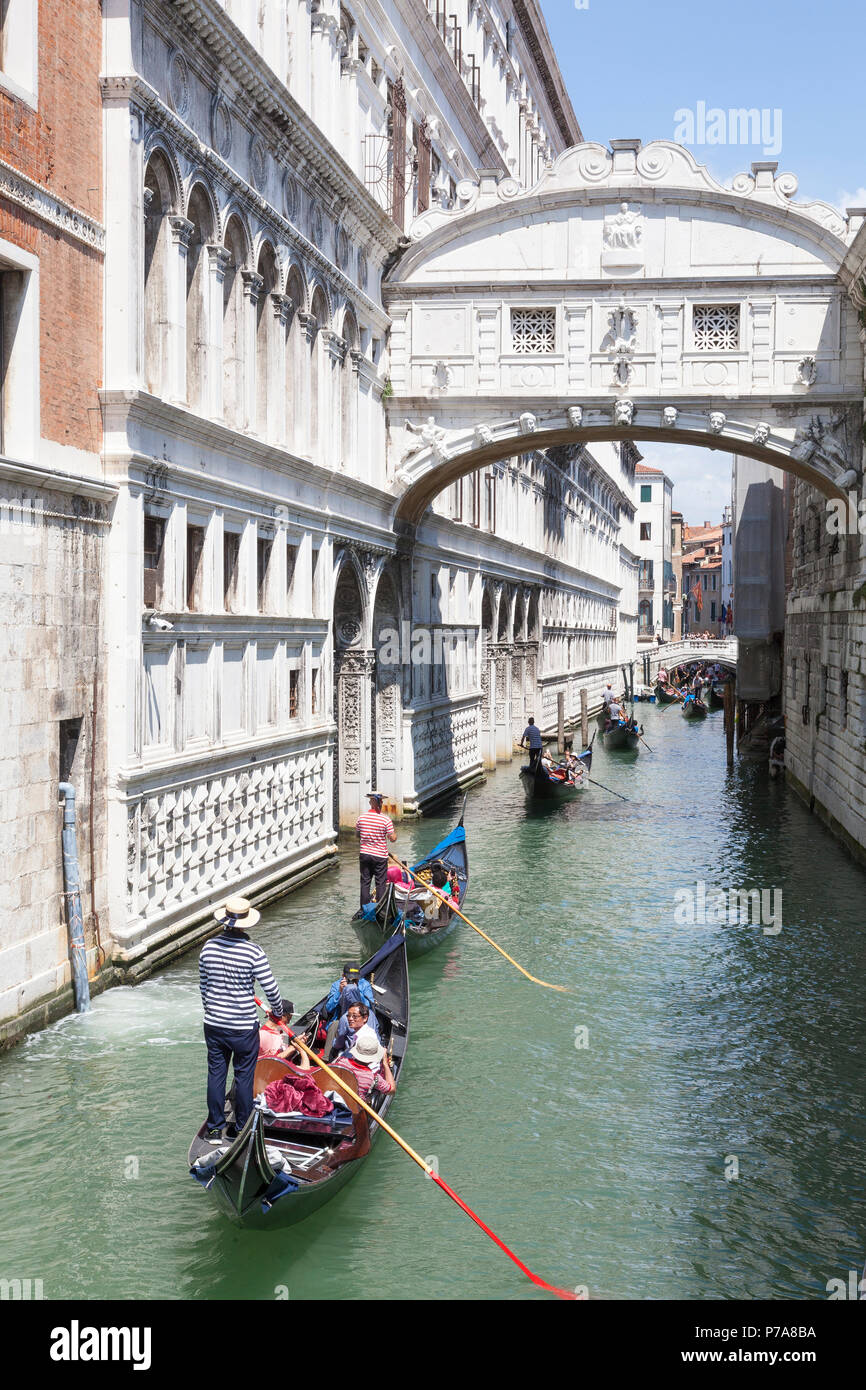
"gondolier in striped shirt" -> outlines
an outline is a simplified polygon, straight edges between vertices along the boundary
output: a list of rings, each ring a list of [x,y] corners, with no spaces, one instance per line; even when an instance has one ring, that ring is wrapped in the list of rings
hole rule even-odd
[[[361,815],[356,822],[356,829],[360,842],[359,852],[360,874],[360,902],[362,907],[371,901],[371,879],[375,877],[377,902],[381,903],[387,890],[388,842],[397,840],[396,833],[391,818],[382,812],[383,797],[381,793],[374,791],[368,793],[370,809]]]
[[[213,914],[224,930],[205,943],[199,958],[200,987],[204,1013],[204,1030],[208,1059],[208,1116],[206,1137],[210,1140],[220,1139],[225,1122],[225,1093],[229,1061],[233,1061],[235,1084],[235,1131],[242,1129],[252,1109],[254,1073],[259,1049],[259,1030],[254,981],[258,981],[268,1000],[273,1015],[288,1024],[294,1008],[290,1002],[284,1003],[263,948],[249,940],[248,932],[258,921],[261,915],[244,898],[227,899]]]

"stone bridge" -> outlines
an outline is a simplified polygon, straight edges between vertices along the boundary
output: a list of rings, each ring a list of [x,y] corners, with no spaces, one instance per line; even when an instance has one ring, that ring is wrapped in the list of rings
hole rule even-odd
[[[695,445],[750,456],[792,472],[830,496],[841,496],[861,481],[863,354],[858,316],[865,300],[850,268],[849,246],[864,218],[860,209],[843,216],[829,204],[794,202],[797,180],[762,162],[724,187],[682,147],[666,141],[620,140],[568,149],[529,190],[491,173],[459,186],[457,210],[430,209],[414,223],[408,247],[383,287],[392,323],[388,408],[397,529],[413,527],[439,492],[465,475],[522,452],[605,439]]]
[[[679,665],[694,661],[717,662],[735,671],[737,666],[738,652],[738,641],[736,637],[727,638],[686,638],[680,641],[666,643],[660,647],[656,645],[651,654],[647,652],[642,655],[650,655],[650,669],[653,681],[662,665],[669,671]],[[641,664],[641,651],[638,655],[638,668]]]

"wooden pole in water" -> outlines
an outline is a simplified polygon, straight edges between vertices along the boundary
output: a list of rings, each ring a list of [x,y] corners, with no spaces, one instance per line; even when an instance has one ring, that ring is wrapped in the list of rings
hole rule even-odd
[[[563,692],[559,692],[557,696],[557,746],[559,755],[564,752],[564,739],[565,717],[564,709],[565,703],[565,696]]]
[[[580,693],[581,741],[581,746],[583,749],[587,748],[589,739],[588,732],[588,694],[586,688],[581,688]]]
[[[732,681],[727,681],[723,687],[724,715],[724,724],[727,752],[727,760],[728,766],[732,766],[734,762],[734,693]]]

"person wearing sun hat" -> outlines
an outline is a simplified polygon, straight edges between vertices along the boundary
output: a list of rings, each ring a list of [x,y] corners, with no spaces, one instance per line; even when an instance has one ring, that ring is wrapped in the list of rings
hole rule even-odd
[[[354,1043],[345,1055],[335,1063],[335,1068],[346,1068],[352,1071],[356,1078],[359,1094],[363,1100],[373,1088],[388,1093],[395,1091],[395,1081],[386,1050],[371,1027],[365,1024],[357,1032]]]
[[[225,1123],[225,1092],[229,1061],[233,1063],[235,1082],[235,1131],[242,1129],[252,1109],[254,1072],[259,1050],[259,1030],[255,999],[255,980],[259,983],[269,1002],[272,1015],[288,1024],[294,1007],[283,1000],[266,955],[260,946],[250,940],[248,932],[260,919],[260,913],[244,898],[232,897],[225,900],[212,914],[223,930],[204,944],[199,961],[200,988],[204,1012],[204,1031],[208,1060],[208,1113],[206,1137],[210,1140],[218,1140]]]

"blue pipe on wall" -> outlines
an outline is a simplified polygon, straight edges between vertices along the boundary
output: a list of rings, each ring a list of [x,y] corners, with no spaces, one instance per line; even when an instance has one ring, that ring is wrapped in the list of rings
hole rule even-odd
[[[82,914],[75,814],[75,789],[71,783],[61,782],[58,789],[64,800],[64,815],[62,835],[63,868],[65,888],[66,910],[74,995],[76,1010],[82,1013],[90,1010],[90,995]]]

